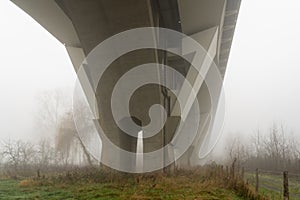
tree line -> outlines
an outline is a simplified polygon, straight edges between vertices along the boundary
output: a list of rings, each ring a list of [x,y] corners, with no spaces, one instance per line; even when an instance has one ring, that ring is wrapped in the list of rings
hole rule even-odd
[[[248,168],[253,170],[257,168],[273,171],[283,171],[285,170],[296,173],[300,173],[300,143],[298,139],[292,132],[288,132],[286,127],[282,125],[278,125],[274,124],[267,132],[258,131],[245,141],[237,137],[230,141],[227,146],[227,162],[231,162],[236,159],[238,165]]]
[[[77,132],[74,122],[72,113],[72,109],[68,94],[63,90],[49,90],[38,95],[37,100],[37,109],[35,113],[36,124],[35,125],[35,130],[42,135],[38,141],[32,139],[27,141],[23,140],[17,140],[9,139],[0,141],[0,173],[3,175],[13,176],[18,175],[30,176],[40,171],[49,172],[54,171],[64,170],[69,167],[76,166],[84,166],[96,163],[92,156],[89,154]],[[84,118],[84,110],[82,114]]]

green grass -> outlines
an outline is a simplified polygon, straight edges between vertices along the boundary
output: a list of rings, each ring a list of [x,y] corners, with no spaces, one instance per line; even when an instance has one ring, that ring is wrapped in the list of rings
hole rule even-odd
[[[16,180],[0,180],[0,199],[10,200],[15,199],[78,199],[88,200],[93,199],[111,200],[118,199],[154,199],[152,200],[165,199],[173,200],[180,199],[187,199],[196,200],[194,199],[211,200],[225,199],[239,200],[244,199],[237,195],[234,191],[225,188],[213,181],[207,181],[185,177],[162,177],[154,181],[144,180],[137,181],[134,179],[129,179],[125,181],[110,183],[98,183],[86,181],[75,182],[77,181],[55,183],[50,181]]]
[[[279,175],[273,174],[260,173],[259,176],[259,193],[270,197],[270,199],[279,199],[277,200],[283,199],[283,175],[277,174]],[[300,199],[300,180],[292,176],[290,177],[289,178],[289,182],[290,200],[295,200]],[[245,179],[249,181],[249,183],[255,186],[255,173],[246,173],[245,175]]]

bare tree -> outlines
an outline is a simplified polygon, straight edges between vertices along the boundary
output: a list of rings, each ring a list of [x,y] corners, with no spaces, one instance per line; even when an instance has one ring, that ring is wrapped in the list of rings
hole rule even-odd
[[[68,94],[67,90],[59,89],[54,89],[56,90],[51,90],[45,91],[41,93],[37,96],[37,101],[36,124],[36,128],[39,132],[39,134],[41,134],[45,137],[54,136],[59,126],[60,121],[63,116],[65,112],[71,109],[71,96],[69,95]]]
[[[255,155],[257,159],[261,156],[262,148],[262,137],[259,129],[258,129],[255,136],[251,136],[253,137],[251,139],[254,146],[255,151]]]
[[[45,139],[43,139],[39,141],[39,142],[36,146],[36,161],[35,161],[37,164],[39,169],[44,169],[48,167],[49,165],[53,165],[57,163],[57,154],[55,151],[54,147],[52,147],[51,143]]]
[[[31,168],[34,164],[34,158],[36,154],[33,144],[29,142],[25,142],[20,140],[15,141],[13,140],[10,140],[3,142],[1,155],[2,154],[7,166],[6,168],[8,173],[12,173],[12,169],[14,174],[15,174],[19,172],[28,173],[31,169]]]
[[[17,170],[19,166],[21,160],[20,149],[20,141],[15,142],[10,140],[3,142],[2,153],[3,156],[6,161],[6,163],[10,165],[11,166],[13,166],[15,170]]]
[[[250,141],[253,143],[250,146],[238,138],[231,139],[227,146],[228,152],[228,159],[231,163],[236,158],[237,162],[250,168],[259,168],[271,170],[286,170],[298,172],[300,171],[300,149],[298,141],[292,134],[287,131],[287,128],[282,125],[278,126],[274,124],[270,129],[268,133],[261,133],[261,131],[257,131],[252,137]]]
[[[90,154],[86,148],[83,142],[76,129],[72,113],[67,111],[61,121],[59,130],[56,137],[56,146],[57,148],[65,158],[65,165],[69,161],[70,157],[74,159],[74,156],[81,157],[81,153],[82,154],[86,157],[85,158],[89,165],[92,165],[92,158]],[[80,113],[84,113],[83,111]]]

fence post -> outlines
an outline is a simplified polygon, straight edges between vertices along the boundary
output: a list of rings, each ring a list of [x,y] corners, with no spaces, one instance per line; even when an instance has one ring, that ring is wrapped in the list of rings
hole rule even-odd
[[[226,178],[230,177],[229,176],[229,172],[227,164],[226,166]]]
[[[256,172],[256,186],[255,189],[257,193],[259,189],[259,171],[257,167]]]
[[[242,167],[241,176],[242,181],[244,181],[244,167]]]
[[[284,171],[283,174],[283,183],[284,193],[283,191],[284,196],[284,200],[289,200],[289,192],[288,177],[288,171]]]
[[[38,169],[37,172],[37,178],[40,178],[40,169]]]
[[[235,178],[235,166],[237,159],[235,158],[232,164],[231,168],[231,172],[232,180],[236,179]]]

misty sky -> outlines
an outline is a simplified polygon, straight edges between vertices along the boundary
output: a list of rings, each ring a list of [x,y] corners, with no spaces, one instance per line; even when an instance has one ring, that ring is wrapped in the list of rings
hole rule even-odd
[[[225,131],[241,132],[246,134],[252,132],[257,128],[266,129],[271,126],[273,122],[287,126],[294,131],[294,133],[300,135],[300,80],[299,76],[300,72],[300,1],[296,0],[244,0],[241,5],[240,12],[228,65],[225,82],[227,107],[227,117],[225,121]]]
[[[265,129],[271,126],[273,122],[282,123],[300,135],[300,125],[299,121],[300,105],[300,50],[300,0],[243,0],[241,7],[225,79],[226,107],[226,113],[224,137],[230,132],[248,134],[258,128]],[[33,115],[37,103],[35,98],[38,93],[46,89],[61,88],[71,88],[76,76],[71,63],[63,45],[24,12],[7,0],[0,0],[0,56],[1,60],[0,87],[1,96],[0,101],[0,139],[15,138],[27,138],[34,137]]]
[[[0,0],[0,45],[1,43],[0,54],[1,61],[0,70],[0,92],[1,96],[0,103],[0,138],[25,138],[37,136],[34,133],[34,112],[36,112],[37,103],[36,96],[44,90],[54,89],[62,87],[65,88],[72,87],[76,75],[73,69],[67,53],[63,45],[56,40],[56,39],[29,16],[8,0]]]

